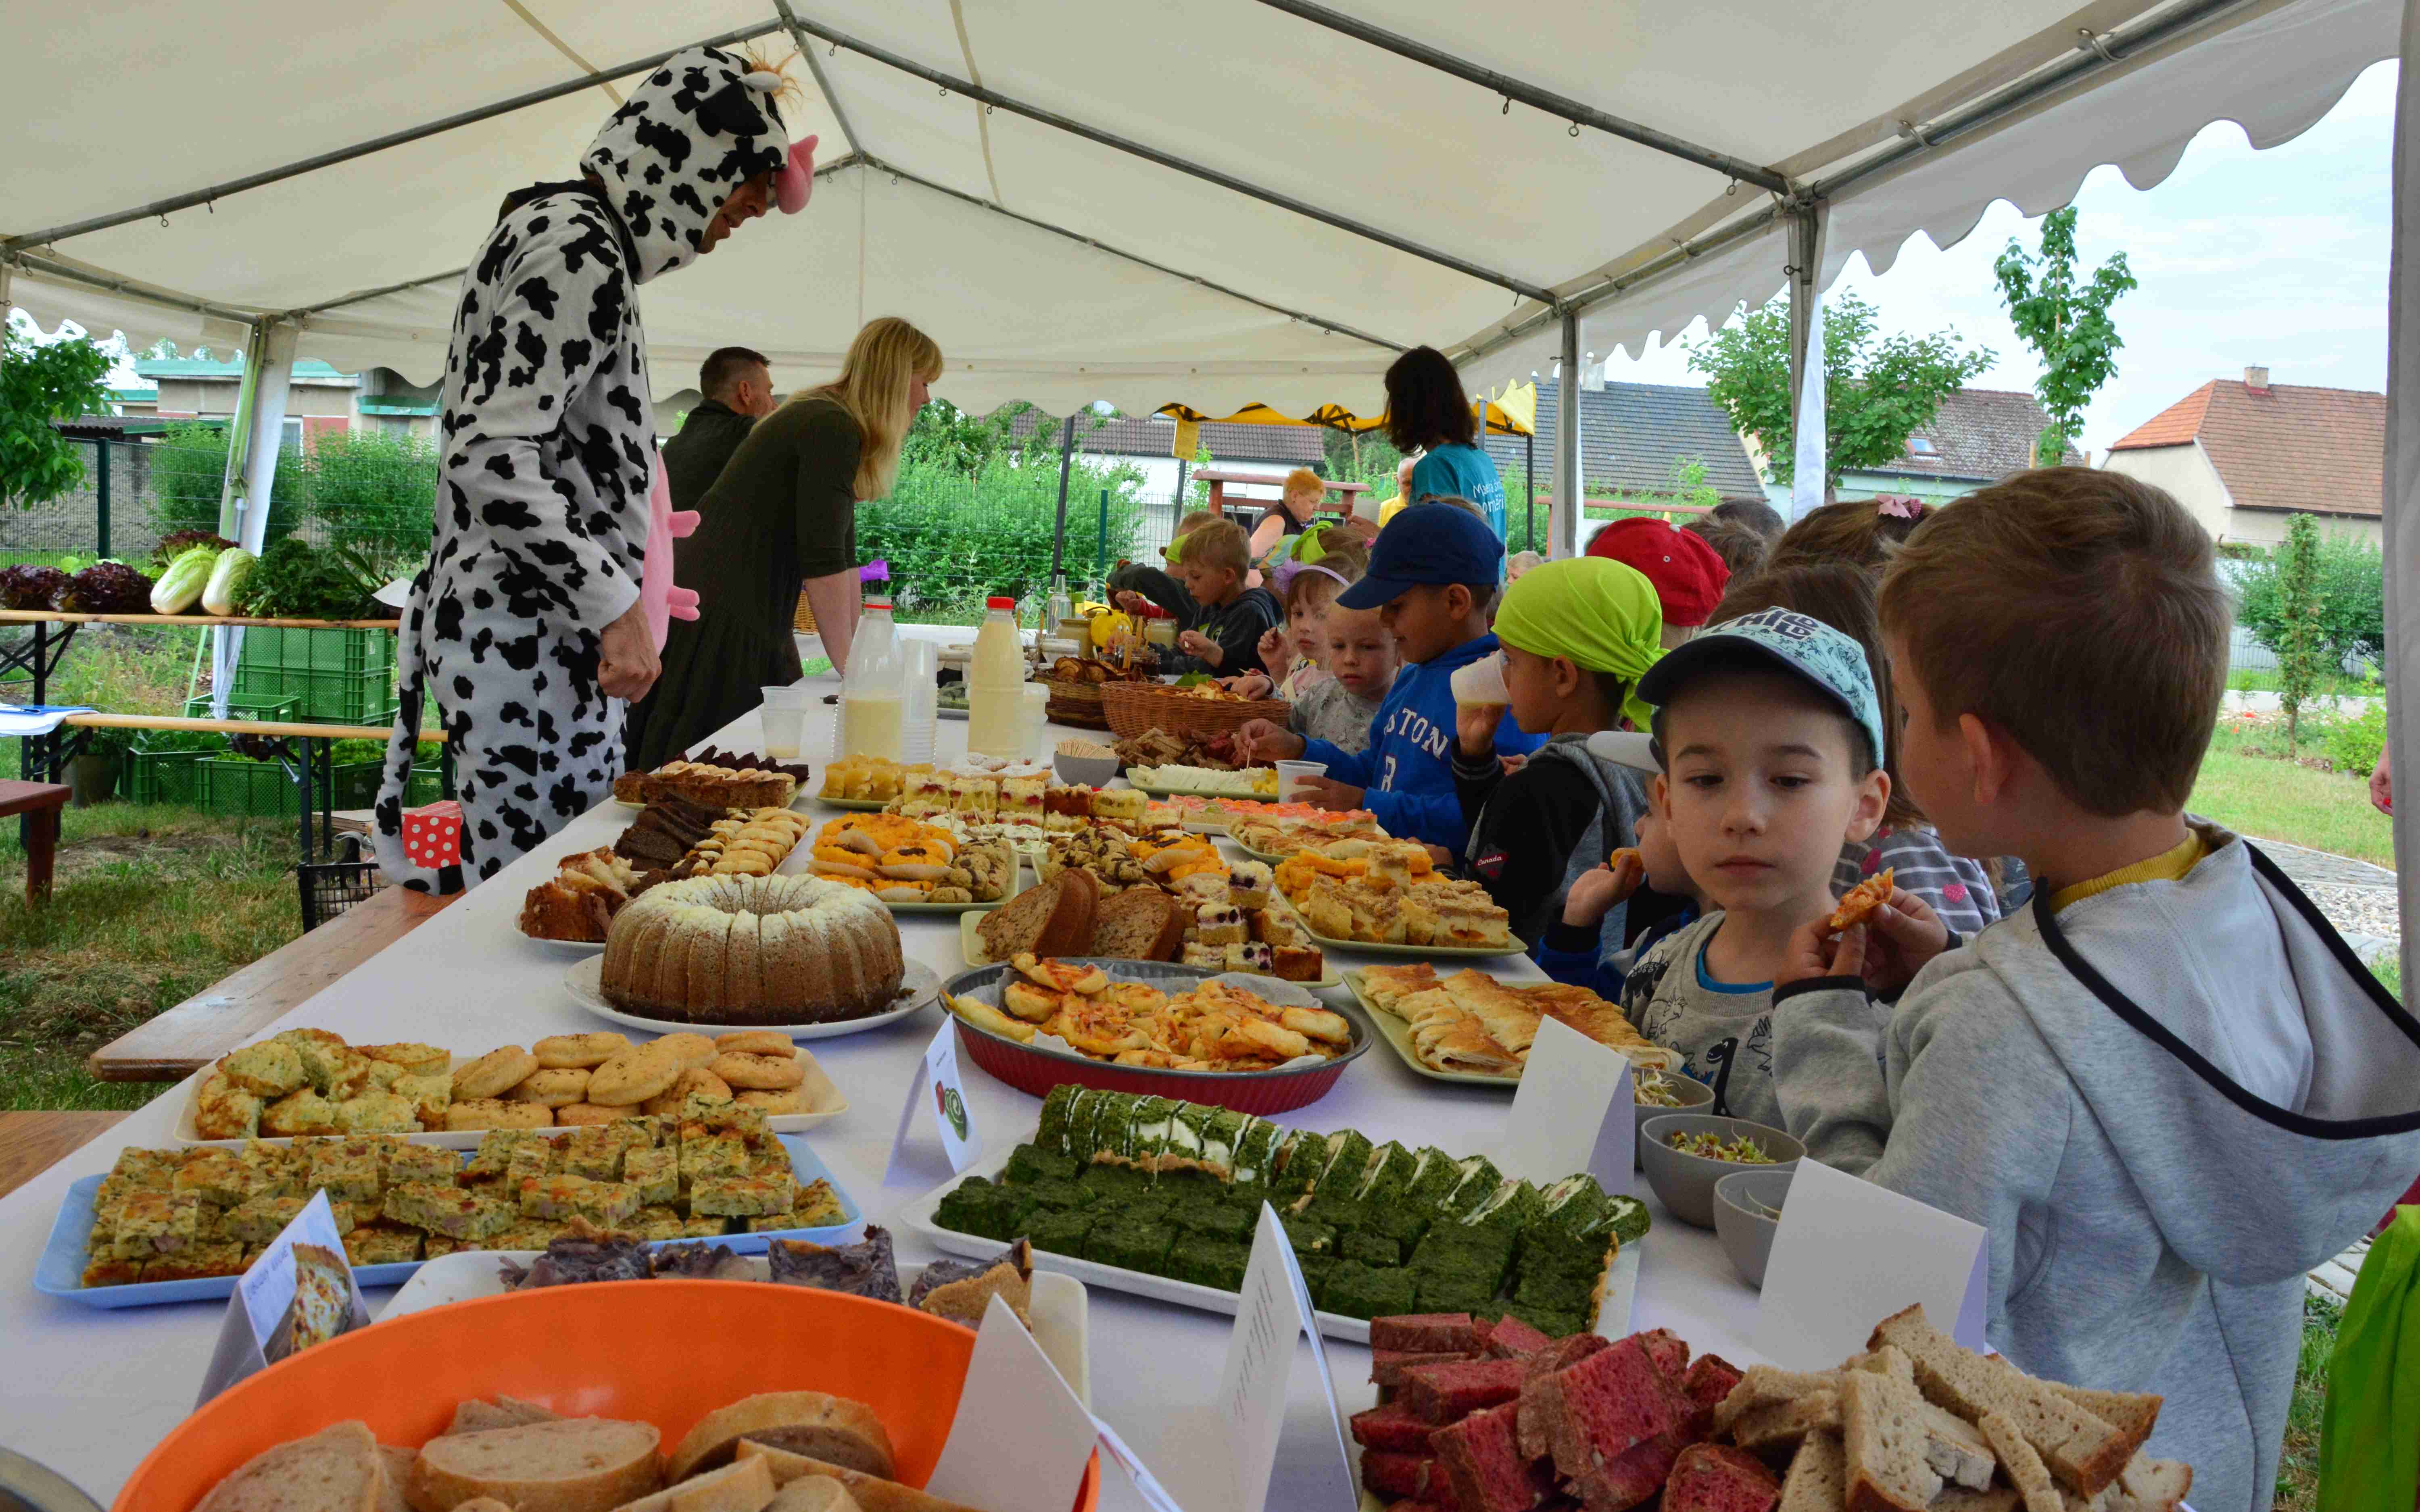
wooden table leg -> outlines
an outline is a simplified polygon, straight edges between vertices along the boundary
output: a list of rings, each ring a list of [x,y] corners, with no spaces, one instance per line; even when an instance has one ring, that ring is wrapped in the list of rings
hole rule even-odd
[[[60,810],[54,806],[27,811],[23,835],[27,860],[26,888],[29,904],[47,902],[52,890],[55,853],[60,832]]]

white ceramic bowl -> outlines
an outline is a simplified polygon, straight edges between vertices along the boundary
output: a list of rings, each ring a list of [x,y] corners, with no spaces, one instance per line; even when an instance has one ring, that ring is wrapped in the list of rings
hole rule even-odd
[[[1779,1219],[1766,1215],[1780,1209],[1795,1171],[1751,1167],[1735,1170],[1718,1179],[1714,1187],[1714,1227],[1718,1241],[1744,1282],[1761,1289]]]

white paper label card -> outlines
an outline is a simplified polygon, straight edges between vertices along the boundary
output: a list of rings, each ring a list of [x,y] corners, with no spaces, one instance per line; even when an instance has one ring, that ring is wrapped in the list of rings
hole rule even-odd
[[[1004,1300],[995,1295],[990,1301],[969,1366],[951,1429],[925,1489],[933,1496],[1001,1512],[1064,1512],[1073,1504],[1101,1430]]]
[[[1960,1342],[1980,1348],[1980,1292],[1977,1289],[1970,1339],[1964,1334],[1972,1281],[1987,1257],[1987,1232],[1981,1226],[1808,1159],[1794,1166],[1770,1254],[1754,1341],[1758,1350],[1785,1370],[1823,1370],[1863,1350],[1875,1323],[1913,1304],[1921,1304],[1936,1328],[1947,1322],[1959,1329]]]
[[[1608,1194],[1633,1195],[1636,1126],[1632,1069],[1628,1058],[1552,1018],[1542,1020],[1522,1073],[1501,1143],[1505,1173],[1543,1186],[1580,1172],[1590,1174]]]
[[[1263,1202],[1256,1230],[1255,1248],[1266,1245],[1280,1257],[1295,1299],[1299,1322],[1308,1339],[1331,1425],[1345,1494],[1357,1499],[1358,1489],[1353,1469],[1353,1455],[1348,1445],[1345,1423],[1308,1283],[1273,1205]]]
[[[1233,1484],[1232,1512],[1264,1512],[1287,1406],[1288,1384],[1298,1332],[1309,1332],[1336,1433],[1339,1485],[1348,1506],[1357,1500],[1340,1408],[1320,1341],[1308,1287],[1275,1208],[1263,1203],[1217,1401],[1231,1428]]]
[[[1134,1452],[1106,1421],[1095,1416],[1094,1421],[1101,1446],[1125,1473],[1140,1496],[1154,1512],[1186,1512],[1183,1508],[1149,1471]]]
[[[920,1107],[928,1111],[953,1174],[962,1174],[979,1157],[982,1146],[971,1108],[965,1096],[955,1054],[955,1018],[947,1016],[922,1056],[915,1078],[903,1103],[885,1175],[886,1185],[899,1177]]]
[[[319,1191],[305,1205],[239,1279],[196,1404],[206,1401],[255,1372],[304,1349],[369,1323],[369,1316],[349,1266],[325,1191]]]

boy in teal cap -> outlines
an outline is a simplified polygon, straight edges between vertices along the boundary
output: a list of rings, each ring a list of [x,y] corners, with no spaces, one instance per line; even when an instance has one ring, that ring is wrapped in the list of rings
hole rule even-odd
[[[1654,587],[1637,568],[1607,559],[1576,559],[1544,563],[1525,573],[1507,589],[1495,623],[1502,687],[1512,719],[1524,733],[1548,737],[1524,766],[1508,775],[1497,758],[1495,739],[1499,705],[1457,696],[1453,783],[1471,836],[1465,855],[1471,872],[1510,915],[1514,934],[1535,946],[1544,940],[1573,881],[1637,843],[1634,829],[1648,804],[1640,775],[1589,752],[1588,736],[1621,726],[1626,707],[1642,726],[1650,715],[1636,700],[1637,684],[1660,655],[1661,612]],[[1605,954],[1620,950],[1623,935],[1623,910],[1617,906],[1602,922]]]

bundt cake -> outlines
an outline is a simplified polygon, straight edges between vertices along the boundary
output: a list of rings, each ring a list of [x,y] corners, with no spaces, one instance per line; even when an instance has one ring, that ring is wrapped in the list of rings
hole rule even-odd
[[[601,990],[608,1000],[625,1010],[680,1021],[736,1025],[826,1022],[867,1016],[888,1008],[901,990],[904,964],[898,932],[888,910],[867,893],[836,882],[801,875],[740,876],[714,875],[668,882],[646,890],[614,915],[601,965]]]

